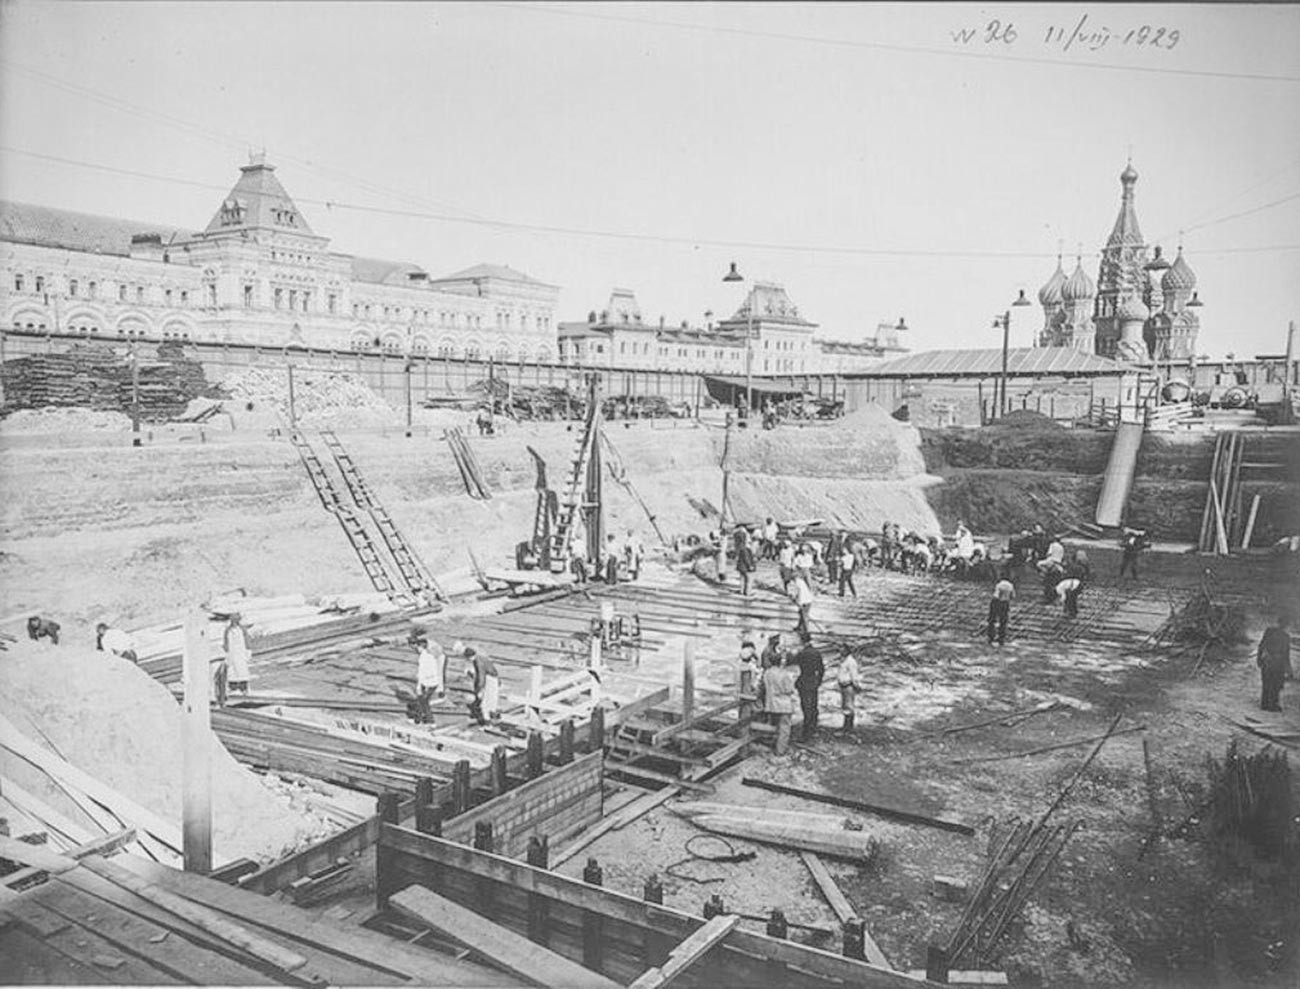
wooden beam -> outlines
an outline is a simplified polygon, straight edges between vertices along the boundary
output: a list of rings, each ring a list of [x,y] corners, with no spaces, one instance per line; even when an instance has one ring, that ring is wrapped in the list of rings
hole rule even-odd
[[[668,959],[662,966],[650,969],[629,984],[629,989],[665,989],[705,955],[708,951],[725,938],[739,922],[739,916],[732,914],[720,914],[711,919],[680,943],[671,951]]]
[[[184,695],[183,710],[182,756],[183,859],[186,871],[208,874],[212,869],[211,753],[213,740],[210,728],[210,694],[211,671],[205,639],[207,614],[192,608],[185,618],[182,662]]]
[[[860,919],[816,853],[804,851],[800,854],[814,880],[839,920],[842,924]],[[871,964],[886,968],[892,967],[864,925],[863,930],[864,953]]]
[[[358,926],[327,923],[313,919],[304,911],[211,879],[135,859],[124,860],[137,875],[186,899],[330,954],[384,972],[401,976],[418,985],[501,986],[501,976],[480,966],[462,963],[416,948],[409,948],[393,939]]]
[[[89,855],[110,855],[135,840],[135,830],[128,829],[83,843],[62,854],[68,859],[77,860]],[[51,871],[32,865],[27,866],[3,877],[2,881],[4,886],[11,887],[41,872]],[[69,870],[60,867],[58,874]],[[0,857],[13,858],[10,856],[4,855]]]
[[[975,829],[962,823],[896,809],[769,782],[754,778],[746,777],[741,780],[743,785],[794,796],[816,802],[820,802],[911,823],[938,828],[967,836],[974,836]]]
[[[390,896],[387,904],[404,916],[426,925],[471,949],[495,966],[531,985],[561,989],[584,987],[592,989],[619,989],[619,984],[597,972],[584,967],[469,909],[418,885],[411,885]]]

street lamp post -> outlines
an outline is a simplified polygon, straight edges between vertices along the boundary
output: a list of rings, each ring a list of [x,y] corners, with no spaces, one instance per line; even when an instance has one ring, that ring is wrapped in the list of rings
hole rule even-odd
[[[753,312],[755,300],[751,298],[747,311],[746,350],[746,370],[745,407],[746,419],[753,409],[752,394],[752,364],[753,360],[752,347],[753,323]],[[731,262],[729,271],[723,278],[723,282],[739,282],[744,280],[743,276],[738,272],[736,262]]]
[[[1007,413],[1008,396],[1007,391],[1009,343],[1009,334],[1011,319],[1010,308],[1001,315],[995,318],[993,322],[994,328],[1002,327],[1003,333],[1001,359],[1000,390],[1000,397],[997,405],[999,418],[1003,418]],[[1012,303],[1012,307],[1020,307],[1032,305],[1026,297],[1024,290],[1020,289],[1016,300]]]

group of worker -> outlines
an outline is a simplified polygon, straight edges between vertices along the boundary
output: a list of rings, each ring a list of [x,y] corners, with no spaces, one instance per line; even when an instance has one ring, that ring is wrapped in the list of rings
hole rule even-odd
[[[796,703],[801,714],[801,741],[812,741],[818,729],[820,718],[819,694],[826,674],[824,657],[806,630],[798,634],[798,649],[785,648],[780,633],[770,635],[761,653],[757,651],[754,636],[746,634],[742,641],[740,663],[743,684],[747,673],[755,684],[757,698],[762,711],[775,730],[774,752],[778,755],[786,754],[790,746]],[[856,692],[862,688],[856,658],[851,653],[841,662],[837,675],[844,706],[843,731],[851,731],[854,723],[853,712]]]
[[[449,656],[446,650],[423,629],[415,629],[408,635],[408,642],[415,652],[417,661],[416,694],[412,702],[410,714],[416,723],[432,724],[434,720],[432,708],[435,700],[442,700],[447,696]],[[500,675],[494,661],[484,653],[460,641],[455,641],[450,652],[464,661],[463,675],[470,682],[472,698],[468,705],[470,715],[478,725],[485,725],[499,718],[501,707]]]
[[[626,580],[633,581],[639,579],[645,556],[645,546],[635,530],[628,529],[621,546],[615,534],[611,533],[606,537],[606,545],[600,565],[599,579],[610,585]],[[582,547],[581,540],[575,538],[570,550],[569,568],[577,584],[587,584],[595,575]]]

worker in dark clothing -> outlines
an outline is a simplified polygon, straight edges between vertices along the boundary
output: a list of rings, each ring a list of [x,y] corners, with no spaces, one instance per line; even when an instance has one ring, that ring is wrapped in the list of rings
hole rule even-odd
[[[803,718],[801,738],[805,741],[812,740],[817,729],[819,720],[819,692],[825,673],[825,665],[821,653],[811,643],[811,636],[806,631],[801,635],[802,647],[793,660],[800,669],[795,684],[800,700]]]
[[[1126,528],[1121,539],[1122,558],[1119,574],[1121,579],[1130,569],[1134,579],[1138,578],[1137,564],[1138,556],[1142,550],[1149,548],[1150,542],[1146,531]]]
[[[1261,709],[1267,711],[1281,711],[1280,695],[1290,664],[1290,654],[1291,646],[1287,618],[1283,617],[1277,623],[1264,632],[1257,650],[1257,664],[1261,673]]]
[[[1011,602],[1015,599],[1016,592],[1014,584],[1005,576],[995,585],[989,606],[987,625],[987,637],[990,645],[996,644],[1001,645],[1005,644]]]
[[[740,579],[741,591],[742,595],[749,596],[752,575],[757,569],[756,561],[751,539],[747,537],[737,541],[736,550],[736,569]],[[743,533],[748,532],[743,527],[736,531]]]
[[[60,627],[59,623],[36,616],[31,616],[28,620],[26,626],[30,640],[36,641],[42,638],[49,638],[56,646],[59,642]]]

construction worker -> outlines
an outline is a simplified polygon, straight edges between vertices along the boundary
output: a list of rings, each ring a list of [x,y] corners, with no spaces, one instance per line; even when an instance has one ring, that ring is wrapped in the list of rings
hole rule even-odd
[[[1056,583],[1054,589],[1057,601],[1063,605],[1065,616],[1069,618],[1077,617],[1079,600],[1084,586],[1084,581],[1080,577],[1066,576]]]
[[[792,596],[798,608],[799,617],[795,630],[803,635],[807,635],[809,631],[810,612],[814,597],[810,581],[805,575],[803,571],[798,571],[794,577],[793,584]]]
[[[1291,641],[1287,630],[1289,623],[1287,616],[1281,616],[1276,624],[1265,630],[1257,650],[1257,663],[1261,676],[1261,709],[1267,711],[1281,711],[1280,694],[1290,666]]]
[[[769,636],[768,641],[760,656],[760,661],[763,671],[774,665],[780,665],[782,661],[781,636],[778,632]]]
[[[242,616],[238,613],[232,613],[229,617],[223,636],[227,682],[230,690],[247,694],[250,680],[250,671],[251,653],[248,643],[246,630],[242,623]]]
[[[604,577],[606,583],[612,585],[618,583],[619,561],[615,535],[611,532],[607,538],[605,557],[605,566]]]
[[[1126,572],[1131,571],[1134,580],[1138,579],[1137,563],[1140,552],[1151,545],[1146,530],[1133,529],[1125,527],[1121,540],[1121,547],[1122,553],[1119,577],[1123,578]]]
[[[762,558],[770,560],[776,558],[779,529],[772,517],[766,517],[762,535]]]
[[[463,646],[460,651],[467,663],[465,676],[472,681],[474,697],[469,706],[470,714],[480,726],[496,720],[500,713],[500,681],[499,674],[494,662],[487,656],[468,646]]]
[[[574,576],[577,584],[583,585],[587,584],[590,578],[589,570],[584,553],[580,545],[575,544],[571,550],[569,569]]]
[[[812,571],[816,561],[811,544],[805,542],[801,544],[794,558],[793,564],[796,577],[801,577],[811,586],[813,578]]]
[[[989,605],[987,632],[989,644],[1005,644],[1011,602],[1015,599],[1016,592],[1014,584],[1005,577],[996,583]]]
[[[810,634],[806,631],[801,634],[802,647],[794,657],[794,661],[798,666],[800,671],[795,683],[799,698],[803,716],[801,736],[804,741],[812,741],[819,724],[819,693],[825,674],[825,667],[822,655],[812,644]]]
[[[792,667],[778,657],[778,661],[767,667],[763,673],[761,690],[763,709],[776,728],[774,751],[776,755],[783,756],[788,752],[795,701],[796,688]]]
[[[127,659],[133,662],[138,662],[137,654],[134,641],[128,633],[116,628],[112,628],[105,623],[99,623],[96,627],[96,651],[105,651],[121,658]]]
[[[638,579],[644,554],[644,547],[640,539],[633,530],[628,529],[624,550],[627,570],[629,575],[629,579],[634,581]]]
[[[857,563],[857,557],[848,539],[842,539],[838,569],[838,592],[840,597],[844,598],[846,587],[851,593],[855,600],[857,596],[853,578]]]
[[[36,616],[31,616],[26,623],[27,632],[30,639],[36,641],[42,638],[48,638],[53,644],[58,645],[60,628],[59,623]]]
[[[841,731],[846,734],[854,730],[856,697],[863,687],[858,660],[855,652],[851,651],[842,659],[837,672],[837,683],[840,690],[842,715],[843,719]]]
[[[826,559],[829,583],[838,583],[840,562],[844,545],[846,541],[846,533],[842,530],[837,530],[831,533],[826,552]]]
[[[795,551],[792,543],[787,539],[780,543],[777,556],[778,568],[779,573],[785,593],[789,594],[791,584],[794,578],[794,565]]]
[[[417,692],[416,699],[417,723],[429,724],[433,722],[431,707],[434,698],[443,699],[446,695],[446,656],[444,651],[436,641],[429,640],[425,632],[417,630],[411,634],[410,641],[417,654]]]
[[[752,541],[748,536],[748,530],[742,527],[736,531],[746,535],[738,541],[736,551],[736,570],[740,579],[742,596],[749,596],[751,578],[757,567]]]

